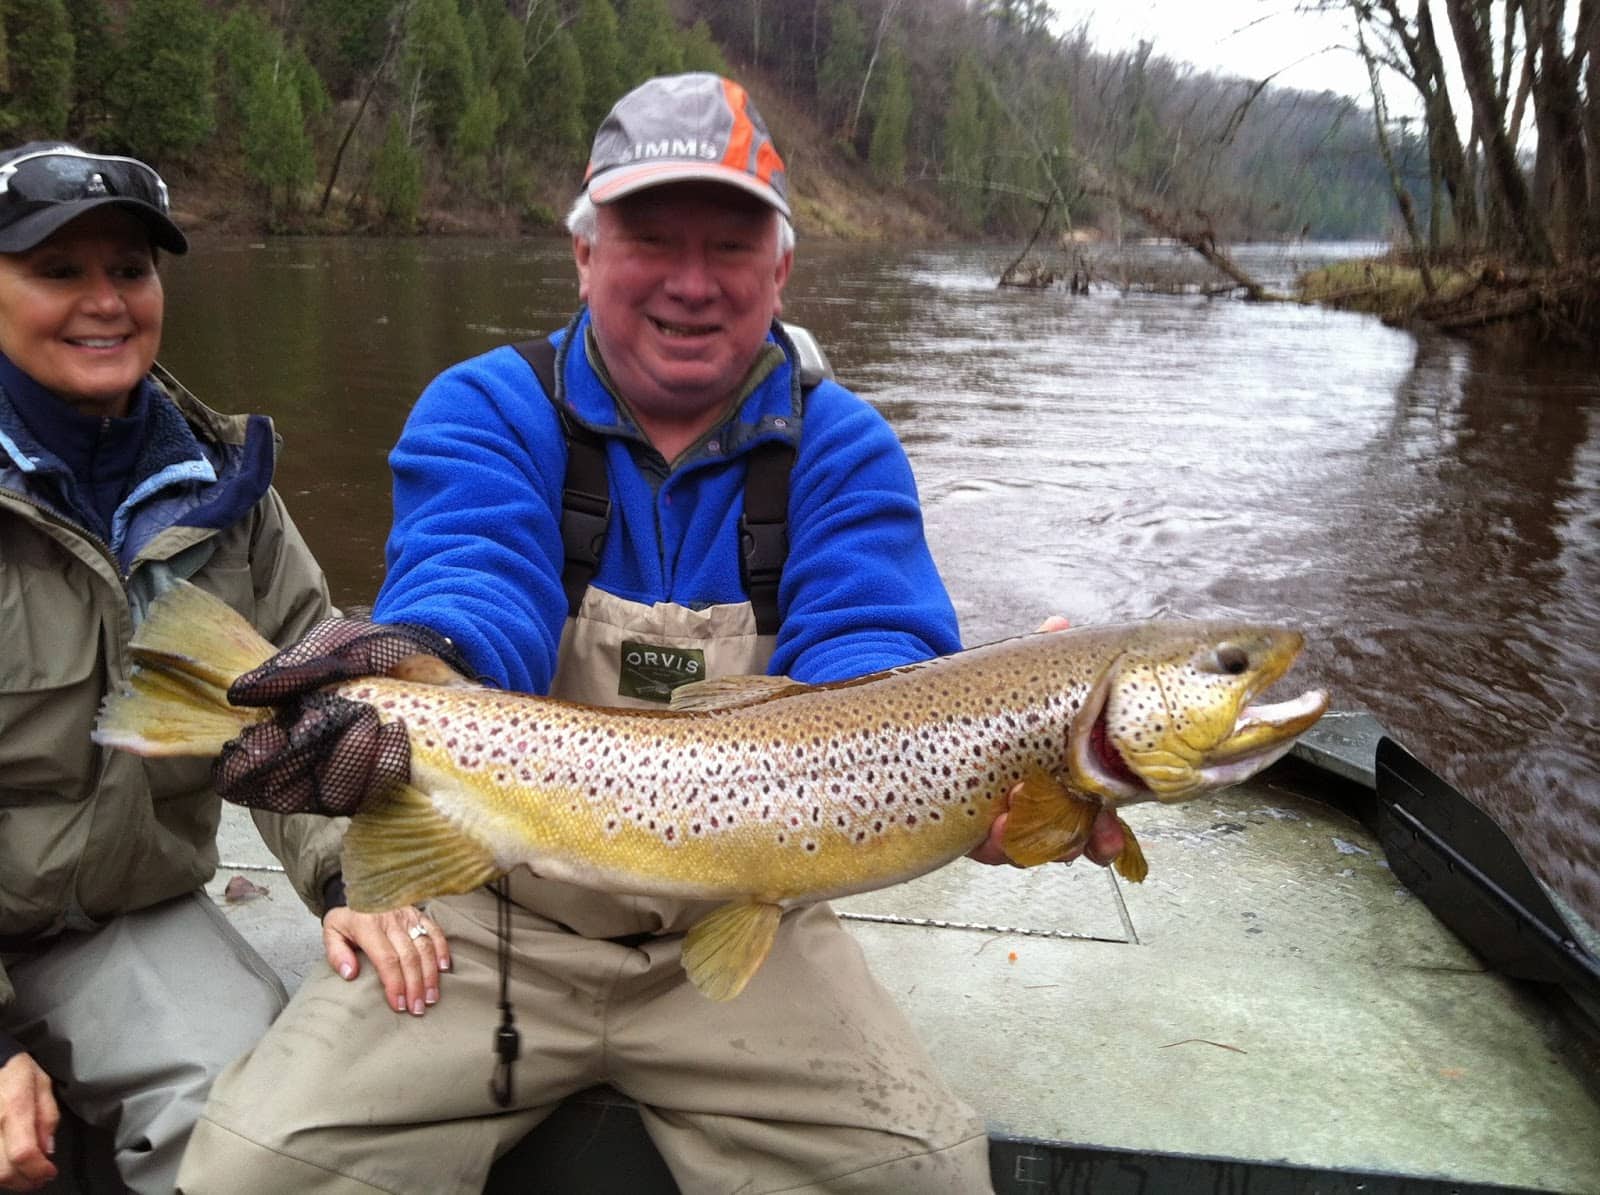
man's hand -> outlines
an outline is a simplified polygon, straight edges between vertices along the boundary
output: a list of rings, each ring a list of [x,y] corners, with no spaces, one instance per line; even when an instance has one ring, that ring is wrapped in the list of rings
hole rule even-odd
[[[57,1176],[57,1168],[49,1158],[54,1150],[54,1137],[59,1121],[59,1110],[54,1098],[50,1078],[27,1053],[13,1055],[0,1070],[0,1188],[16,1191],[35,1191]]]
[[[1124,831],[1114,811],[1103,808],[1096,817],[1087,842],[1082,850],[1062,856],[1056,862],[1069,863],[1082,855],[1101,866],[1108,866],[1122,852],[1126,840]],[[1011,862],[1002,845],[1008,814],[1003,812],[995,820],[985,841],[966,856],[983,864],[994,865],[1007,864]]]
[[[1115,814],[1107,809],[1102,809],[1095,819],[1087,842],[1081,851],[1063,856],[1058,862],[1069,863],[1084,854],[1099,866],[1108,866],[1122,851],[1126,840],[1124,831]],[[967,855],[975,861],[989,865],[998,865],[1011,863],[1002,845],[1008,814],[1003,812],[995,820],[985,841]],[[1037,628],[1037,632],[1053,632],[1069,629],[1071,624],[1064,616],[1054,615],[1049,617]]]
[[[441,659],[458,672],[465,668],[449,640],[426,628],[407,624],[376,624],[362,618],[332,618],[317,624],[298,642],[234,681],[227,696],[235,706],[277,706],[273,719],[248,728],[224,747],[213,767],[213,782],[220,795],[235,803],[282,813],[312,812],[331,816],[355,813],[369,796],[410,776],[410,747],[403,725],[381,724],[373,707],[320,691],[333,684],[363,676],[390,675],[398,668]]]
[[[451,960],[447,939],[435,922],[414,906],[376,914],[358,913],[346,907],[331,908],[323,918],[323,933],[326,956],[331,967],[347,980],[355,979],[361,967],[357,950],[366,954],[376,968],[388,1005],[397,1011],[420,1016],[440,999],[440,972],[450,970]]]

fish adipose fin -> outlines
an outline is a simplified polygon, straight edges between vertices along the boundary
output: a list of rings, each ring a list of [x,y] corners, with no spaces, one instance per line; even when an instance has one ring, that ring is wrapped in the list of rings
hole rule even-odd
[[[233,679],[270,658],[277,649],[226,603],[188,582],[181,581],[155,601],[130,642],[130,653],[137,667],[126,686],[105,698],[92,738],[100,745],[120,748],[145,757],[214,756],[246,727],[268,717],[271,711],[235,707],[228,704],[226,692]]]
[[[442,895],[468,892],[496,878],[506,870],[498,865],[491,853],[450,824],[425,794],[408,785],[399,785],[353,818],[343,840],[343,875],[350,907],[359,912],[383,911]]]
[[[770,952],[782,915],[782,909],[773,903],[741,902],[721,906],[695,924],[686,935],[682,950],[682,963],[691,982],[708,998],[718,1001],[730,1000],[741,992]]]

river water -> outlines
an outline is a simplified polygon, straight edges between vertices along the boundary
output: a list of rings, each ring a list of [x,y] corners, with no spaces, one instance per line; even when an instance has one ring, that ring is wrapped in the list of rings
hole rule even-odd
[[[1332,687],[1336,708],[1371,710],[1415,755],[1459,786],[1507,830],[1543,877],[1600,927],[1600,376],[1594,363],[1542,350],[1490,349],[1388,329],[1370,317],[1291,305],[1124,291],[1104,282],[1085,295],[995,288],[1006,254],[986,249],[801,244],[784,316],[815,331],[842,379],[884,411],[907,446],[924,500],[930,540],[972,644],[1032,628],[1052,612],[1086,624],[1165,613],[1287,620],[1306,630],[1310,646],[1294,677]],[[422,385],[449,362],[564,324],[577,298],[568,246],[563,240],[288,240],[207,242],[162,263],[169,301],[163,362],[214,407],[271,413],[286,442],[278,483],[344,604],[370,601],[381,578],[389,512],[386,455]],[[1239,249],[1239,259],[1271,284],[1350,246]]]

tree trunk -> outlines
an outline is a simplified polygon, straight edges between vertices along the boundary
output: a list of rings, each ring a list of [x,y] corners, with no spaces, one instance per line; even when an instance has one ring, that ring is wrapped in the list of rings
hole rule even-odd
[[[1589,204],[1588,171],[1575,63],[1567,61],[1562,42],[1564,0],[1524,0],[1523,15],[1530,59],[1537,49],[1538,67],[1534,74],[1534,100],[1540,137],[1538,156],[1542,169],[1535,172],[1545,189],[1535,197],[1550,213],[1557,251],[1572,253],[1582,250]]]
[[[1591,255],[1600,255],[1600,0],[1581,0],[1574,50],[1575,58],[1585,63],[1584,73],[1586,101],[1581,117],[1588,147],[1587,171],[1589,209],[1586,214],[1584,251]]]
[[[407,4],[402,4],[398,15],[393,19],[383,55],[372,76],[360,100],[358,108],[340,141],[335,153],[326,185],[318,207],[318,214],[325,213],[330,201],[346,150],[362,118],[377,85],[384,73],[399,38],[399,34],[405,19]]]
[[[1502,121],[1503,107],[1497,100],[1492,63],[1491,35],[1487,25],[1487,13],[1473,0],[1446,0],[1446,7],[1457,48],[1464,82],[1485,150],[1489,193],[1505,214],[1514,251],[1530,265],[1552,265],[1553,257],[1549,235],[1541,214],[1535,209]]]
[[[1423,100],[1427,123],[1431,171],[1449,195],[1452,221],[1457,243],[1475,245],[1481,233],[1476,191],[1458,129],[1428,0],[1418,0],[1414,35],[1395,0],[1380,0],[1389,28],[1399,41],[1410,65],[1409,79]]]
[[[1389,177],[1391,188],[1397,202],[1420,273],[1425,292],[1431,299],[1436,290],[1428,258],[1428,254],[1417,225],[1414,202],[1396,167],[1387,131],[1387,107],[1378,72],[1378,63],[1371,53],[1359,24],[1357,30],[1358,49],[1368,72],[1377,146]]]

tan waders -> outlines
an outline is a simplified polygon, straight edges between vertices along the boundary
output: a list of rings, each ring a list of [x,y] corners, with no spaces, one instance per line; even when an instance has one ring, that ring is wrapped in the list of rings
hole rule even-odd
[[[389,1010],[370,964],[353,983],[327,971],[309,978],[263,1042],[218,1079],[179,1178],[191,1195],[381,1191],[422,1195],[480,1191],[492,1162],[569,1095],[606,1081],[640,1102],[645,1125],[687,1195],[780,1192],[974,1193],[990,1191],[984,1123],[949,1091],[890,996],[872,979],[858,946],[825,905],[787,914],[771,955],[744,993],[726,1004],[708,1001],[685,980],[679,961],[680,933],[710,906],[606,894],[544,879],[521,868],[511,876],[510,995],[522,1040],[510,1108],[499,1109],[490,1094],[491,1039],[497,1020],[496,899],[487,889],[433,902],[429,911],[449,936],[454,967],[441,986],[441,1001],[418,1019]],[[627,602],[591,587],[564,635],[554,695],[609,705],[656,706],[675,681],[763,671],[772,649],[747,604],[692,610]]]

